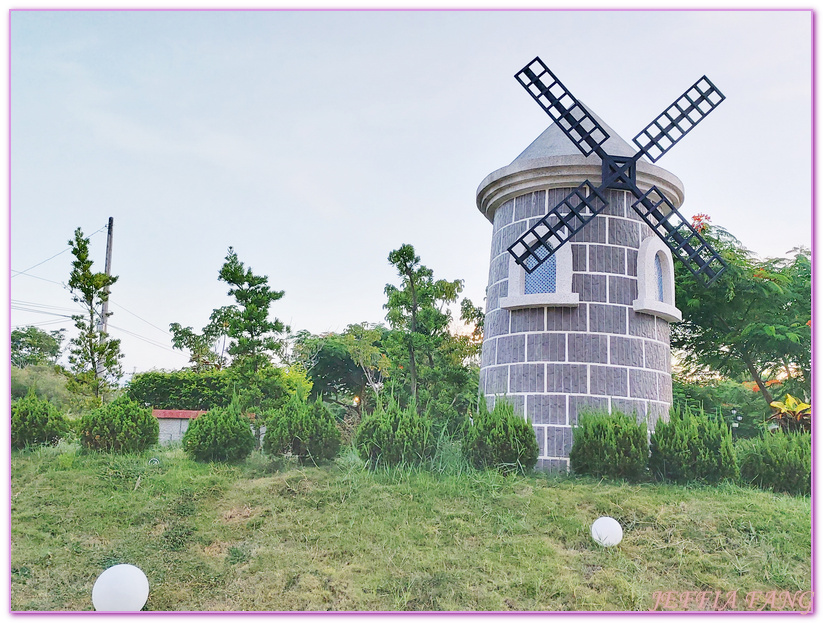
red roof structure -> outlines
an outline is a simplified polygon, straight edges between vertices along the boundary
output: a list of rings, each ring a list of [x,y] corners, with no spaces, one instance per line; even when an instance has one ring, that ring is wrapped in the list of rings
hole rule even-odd
[[[200,415],[206,413],[206,410],[168,410],[152,409],[152,415],[160,419],[194,419]]]

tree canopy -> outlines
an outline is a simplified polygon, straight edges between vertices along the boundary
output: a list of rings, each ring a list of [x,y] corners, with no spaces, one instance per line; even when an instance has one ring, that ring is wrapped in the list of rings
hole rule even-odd
[[[455,335],[449,332],[452,316],[449,305],[456,302],[463,287],[462,280],[436,280],[432,270],[422,264],[411,245],[405,244],[388,255],[389,261],[397,270],[400,281],[400,287],[388,283],[385,288],[387,317],[391,330],[382,342],[393,365],[390,370],[393,388],[408,391],[409,399],[421,408],[431,412],[436,427],[454,432],[477,398],[477,369],[473,360],[478,347],[472,337]],[[477,319],[477,310],[470,302],[464,309],[465,317]]]
[[[12,329],[10,339],[11,361],[12,365],[21,368],[28,366],[55,363],[59,357],[62,349],[62,343],[65,338],[65,328],[49,332],[44,331],[34,326],[27,326],[20,329]]]
[[[704,220],[701,225],[703,235],[718,251],[728,263],[728,270],[709,289],[698,285],[686,269],[676,264],[676,302],[683,315],[683,321],[672,325],[672,347],[678,350],[688,372],[711,369],[733,378],[752,378],[767,404],[773,401],[768,382],[773,379],[783,379],[783,389],[808,397],[810,392],[811,324],[811,261],[809,249],[795,248],[790,258],[760,260],[724,229],[708,225]]]

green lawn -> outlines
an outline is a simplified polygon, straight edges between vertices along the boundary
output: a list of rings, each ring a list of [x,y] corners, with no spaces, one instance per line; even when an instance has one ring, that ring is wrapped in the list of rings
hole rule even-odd
[[[115,563],[132,563],[145,571],[151,586],[147,610],[646,610],[655,606],[655,591],[738,591],[737,609],[745,607],[743,596],[754,591],[810,591],[810,500],[727,485],[711,487],[616,483],[575,477],[506,477],[464,469],[453,459],[441,473],[419,470],[366,471],[350,451],[329,466],[302,468],[256,455],[239,467],[193,463],[178,449],[156,450],[141,456],[82,455],[74,445],[12,453],[11,610],[91,610],[91,589],[98,574]],[[621,522],[625,537],[619,546],[606,549],[594,543],[589,532],[592,521],[607,514]]]

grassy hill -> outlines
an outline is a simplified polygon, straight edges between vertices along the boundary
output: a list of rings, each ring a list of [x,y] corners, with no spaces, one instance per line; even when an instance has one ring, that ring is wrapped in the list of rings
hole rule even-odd
[[[180,449],[155,450],[142,456],[82,455],[73,444],[12,454],[11,549],[11,610],[91,610],[91,588],[104,568],[123,561],[143,568],[152,587],[146,610],[648,610],[654,607],[659,591],[738,591],[737,609],[745,609],[744,595],[756,591],[810,591],[810,500],[729,485],[714,487],[618,483],[563,476],[506,477],[467,469],[456,457],[444,458],[435,472],[410,469],[369,473],[350,451],[329,466],[303,468],[284,460],[274,461],[257,454],[240,466],[200,464],[188,460]],[[590,523],[603,514],[621,522],[625,537],[618,547],[603,548],[591,540]]]

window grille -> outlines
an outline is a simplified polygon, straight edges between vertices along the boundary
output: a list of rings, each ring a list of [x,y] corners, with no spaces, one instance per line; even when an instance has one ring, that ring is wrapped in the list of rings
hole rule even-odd
[[[552,255],[531,273],[526,272],[525,279],[524,294],[551,293],[556,293],[556,269],[557,263],[555,255]]]

